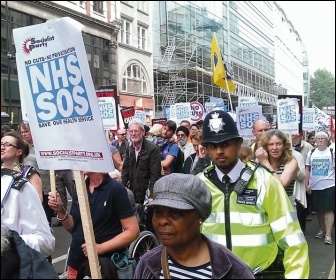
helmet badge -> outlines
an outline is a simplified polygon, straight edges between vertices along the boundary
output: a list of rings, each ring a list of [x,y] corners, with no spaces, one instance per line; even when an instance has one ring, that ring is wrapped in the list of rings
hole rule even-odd
[[[225,124],[222,119],[223,118],[218,118],[219,114],[216,112],[213,114],[211,114],[212,119],[209,119],[209,126],[211,133],[213,130],[216,134],[217,133],[224,128],[223,127]]]

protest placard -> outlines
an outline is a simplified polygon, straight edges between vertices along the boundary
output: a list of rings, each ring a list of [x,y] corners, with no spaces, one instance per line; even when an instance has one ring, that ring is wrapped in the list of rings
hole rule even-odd
[[[245,107],[254,106],[258,106],[258,101],[256,97],[252,97],[240,96],[238,98],[238,107]]]
[[[129,106],[131,107],[126,107],[120,110],[121,115],[124,123],[125,129],[128,129],[128,125],[131,119],[134,118],[135,112],[135,110],[133,106]]]
[[[246,140],[250,140],[255,139],[255,135],[254,137],[252,133],[253,123],[257,120],[262,119],[262,106],[253,106],[249,107],[237,107],[236,110],[236,122],[239,134],[241,136]]]
[[[315,109],[313,108],[303,108],[302,121],[302,129],[306,131],[314,131],[315,129]]]
[[[69,18],[46,21],[46,23],[13,29],[13,35],[16,48],[16,57],[21,100],[24,101],[36,152],[37,163],[40,168],[50,170],[69,169],[85,171],[108,172],[114,169],[110,152],[104,130],[99,107],[88,63],[81,30],[83,26],[79,23]]]
[[[117,122],[116,101],[116,92],[112,89],[106,89],[102,90],[98,90],[96,91],[96,95],[98,99],[99,108],[101,113],[101,117],[103,122],[103,126],[105,130],[117,130],[118,126],[117,127]]]
[[[204,117],[204,113],[205,113],[203,105],[197,101],[192,101],[191,103],[190,101],[191,113],[191,120],[192,122],[196,122],[203,119]]]
[[[166,118],[154,118],[156,119],[152,119],[152,127],[154,124],[158,124],[165,125],[165,124],[167,120]]]
[[[285,99],[278,99],[277,102],[277,125],[278,129],[288,134],[298,134],[299,132],[299,111],[298,102],[297,98],[287,98]]]
[[[13,34],[16,50],[16,58],[20,91],[20,97],[24,104],[34,143],[37,162],[41,169],[52,170],[50,180],[54,181],[54,170],[73,169],[76,182],[76,189],[81,211],[81,217],[92,278],[100,279],[101,277],[96,250],[91,217],[87,197],[87,192],[84,180],[83,171],[104,172],[109,172],[114,170],[111,156],[103,125],[100,110],[89,67],[82,35],[83,25],[73,19],[65,17],[47,21],[41,24],[14,29]]]

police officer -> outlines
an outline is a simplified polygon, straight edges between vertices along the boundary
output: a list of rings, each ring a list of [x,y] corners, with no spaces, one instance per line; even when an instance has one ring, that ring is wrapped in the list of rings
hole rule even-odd
[[[235,122],[229,114],[223,111],[217,110],[208,113],[204,120],[202,145],[205,146],[213,164],[197,175],[207,184],[212,194],[212,209],[210,217],[203,223],[202,232],[212,240],[224,245],[231,250],[251,267],[257,279],[279,279],[283,278],[300,279],[308,279],[309,271],[308,245],[302,232],[295,212],[281,183],[272,175],[272,171],[254,162],[244,163],[240,161],[238,157],[243,139],[239,135]]]

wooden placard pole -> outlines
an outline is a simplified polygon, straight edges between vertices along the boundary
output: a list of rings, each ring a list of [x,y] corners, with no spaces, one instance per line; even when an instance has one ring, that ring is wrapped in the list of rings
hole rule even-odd
[[[95,240],[91,216],[86,187],[85,184],[84,176],[82,171],[73,171],[76,187],[81,218],[85,241],[87,247],[87,251],[90,270],[92,279],[102,279],[100,270],[98,257],[95,244]]]
[[[56,185],[55,170],[50,170],[50,180],[51,192],[54,194],[56,194]]]

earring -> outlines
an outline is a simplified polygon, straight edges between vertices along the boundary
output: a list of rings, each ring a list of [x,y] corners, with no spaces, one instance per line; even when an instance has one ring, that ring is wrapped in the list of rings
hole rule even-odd
[[[200,219],[199,224],[201,225],[203,223]]]

